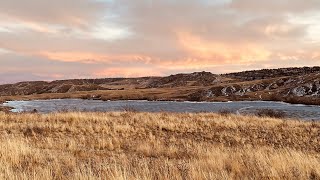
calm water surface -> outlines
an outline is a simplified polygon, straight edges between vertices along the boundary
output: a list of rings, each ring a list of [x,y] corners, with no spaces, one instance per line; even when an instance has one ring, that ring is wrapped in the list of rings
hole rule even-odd
[[[64,111],[97,111],[101,112],[112,111],[122,111],[128,107],[138,111],[153,112],[159,112],[163,111],[172,112],[218,112],[222,110],[228,110],[238,114],[248,114],[253,113],[260,109],[273,109],[273,110],[285,112],[288,117],[293,118],[298,118],[308,120],[320,120],[320,106],[295,105],[279,102],[248,101],[234,102],[178,102],[156,101],[105,101],[93,100],[71,99],[58,99],[54,100],[44,100],[22,101],[9,101],[3,104],[14,108],[12,111],[17,112],[33,111],[35,109],[41,113],[46,113]]]

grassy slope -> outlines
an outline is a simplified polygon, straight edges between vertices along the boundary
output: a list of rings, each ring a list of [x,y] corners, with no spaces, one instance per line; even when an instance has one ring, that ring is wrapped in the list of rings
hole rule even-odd
[[[201,88],[202,87],[179,87],[175,88],[166,88],[138,89],[116,90],[108,90],[86,91],[77,92],[63,93],[50,93],[38,94],[28,95],[6,96],[0,96],[0,101],[13,100],[24,100],[47,99],[57,99],[78,98],[89,99],[94,96],[101,96],[101,100],[126,100],[130,99],[135,100],[156,100],[154,99],[163,100],[174,100],[185,99],[188,95],[188,94],[192,93]]]
[[[143,113],[124,112],[102,113],[63,113],[43,115],[35,114],[6,114],[0,112],[0,179],[48,179],[52,178],[63,179],[87,179],[91,178],[116,179],[224,179],[228,178],[279,179],[320,179],[320,122],[303,122],[231,115],[226,116],[205,113],[197,114]]]

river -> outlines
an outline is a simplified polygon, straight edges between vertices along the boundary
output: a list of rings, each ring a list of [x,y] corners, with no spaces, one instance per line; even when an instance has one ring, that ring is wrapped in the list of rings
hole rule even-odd
[[[320,120],[320,106],[296,105],[280,102],[250,101],[228,102],[181,102],[159,101],[107,101],[93,100],[71,99],[56,99],[52,100],[42,100],[20,101],[8,101],[2,105],[13,107],[12,112],[25,112],[32,111],[35,109],[40,113],[46,113],[66,111],[80,111],[99,112],[122,111],[127,109],[139,111],[150,112],[218,112],[226,110],[236,114],[254,114],[260,109],[270,109],[282,112],[289,118],[295,118],[309,120]]]

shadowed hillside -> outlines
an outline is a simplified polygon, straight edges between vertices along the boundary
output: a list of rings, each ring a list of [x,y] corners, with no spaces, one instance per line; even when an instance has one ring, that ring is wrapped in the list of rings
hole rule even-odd
[[[252,80],[259,80],[264,79],[281,77],[288,76],[301,76],[310,74],[315,73],[320,73],[320,67],[305,67],[301,68],[289,68],[269,69],[264,69],[260,70],[246,71],[234,73],[225,74],[225,76],[233,78],[240,79],[245,81]]]

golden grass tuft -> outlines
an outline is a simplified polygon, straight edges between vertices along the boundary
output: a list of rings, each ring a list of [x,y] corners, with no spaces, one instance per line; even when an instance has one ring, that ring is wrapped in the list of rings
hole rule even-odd
[[[142,179],[320,179],[320,123],[245,116],[211,114],[212,113],[149,113],[127,112],[95,113],[82,113],[26,114],[8,114],[0,112],[0,179]]]

